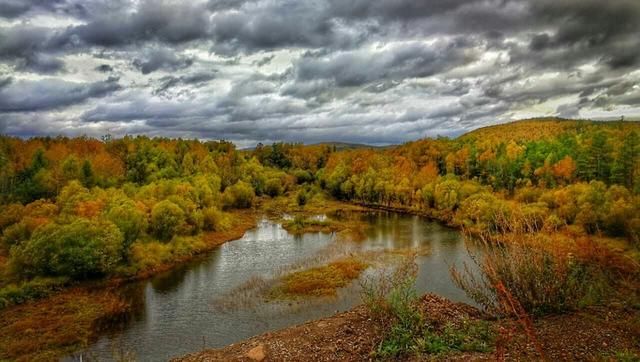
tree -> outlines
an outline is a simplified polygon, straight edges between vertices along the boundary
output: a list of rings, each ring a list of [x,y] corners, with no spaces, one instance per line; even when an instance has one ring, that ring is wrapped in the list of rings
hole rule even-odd
[[[564,158],[553,165],[553,175],[561,182],[572,182],[574,174],[576,170],[576,165],[571,156],[567,155]]]
[[[123,256],[126,257],[130,246],[140,235],[147,227],[146,215],[135,207],[136,205],[132,201],[126,201],[119,204],[113,205],[107,212],[105,217],[115,224],[121,232],[123,236]]]
[[[266,181],[265,188],[265,193],[270,196],[273,197],[279,196],[283,193],[283,189],[281,180],[278,178],[271,178]]]
[[[636,131],[630,131],[625,137],[619,153],[618,162],[620,165],[621,183],[631,189],[635,184],[636,175],[639,163],[640,163],[640,137]]]
[[[242,181],[240,181],[235,184],[227,188],[224,192],[222,197],[224,206],[230,208],[247,208],[252,207],[255,196],[254,192],[250,185]]]
[[[110,273],[121,260],[121,253],[123,237],[119,230],[113,223],[103,220],[94,223],[84,219],[77,219],[68,224],[51,223],[40,228],[35,231],[32,238],[12,250],[12,256],[20,273],[30,275],[53,276],[67,276],[77,279],[83,279]]]
[[[89,160],[85,160],[82,165],[81,174],[81,178],[82,184],[86,187],[92,187],[94,183],[94,174],[92,166],[90,161]]]
[[[78,179],[80,175],[80,165],[79,161],[75,155],[70,155],[63,161],[62,166],[62,172],[64,179],[68,181],[71,180]]]
[[[186,220],[185,212],[177,205],[173,202],[168,200],[163,200],[154,206],[151,212],[151,228],[154,235],[161,241],[167,241],[171,240],[173,236],[177,234],[181,227],[185,224]]]

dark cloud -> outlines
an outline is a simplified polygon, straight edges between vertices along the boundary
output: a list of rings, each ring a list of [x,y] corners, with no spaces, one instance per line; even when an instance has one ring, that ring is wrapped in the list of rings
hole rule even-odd
[[[157,70],[174,71],[190,67],[193,63],[193,58],[182,56],[169,49],[159,48],[161,49],[153,49],[146,51],[144,55],[139,59],[134,59],[132,63],[136,68],[140,70],[142,74],[148,74]]]
[[[281,2],[262,2],[243,7],[244,11],[228,10],[214,13],[211,20],[213,26],[212,33],[215,40],[214,51],[226,54],[240,50],[250,52],[267,49],[273,49],[290,46],[316,48],[351,42],[346,34],[339,34],[333,22],[327,17],[321,3],[290,0],[285,0]]]
[[[305,56],[295,65],[297,78],[303,81],[315,79],[329,79],[334,81],[337,86],[358,86],[386,79],[399,79],[419,77],[426,77],[469,62],[474,59],[474,55],[465,51],[464,45],[457,42],[441,42],[430,45],[418,42],[400,44],[379,49],[351,51],[323,57]]]
[[[61,60],[55,57],[45,54],[33,54],[18,61],[16,64],[16,69],[23,71],[38,73],[43,74],[52,74],[60,72],[65,70],[65,63]]]
[[[163,0],[154,1],[150,0],[142,0],[134,10],[124,8],[115,13],[99,14],[87,24],[70,27],[63,36],[70,41],[80,41],[88,45],[111,47],[145,41],[155,40],[175,44],[199,39],[207,35],[209,24],[206,11],[203,6],[190,2],[182,2]]]
[[[180,76],[179,77],[173,76],[166,76],[159,79],[159,84],[153,91],[153,95],[161,95],[166,97],[170,97],[174,96],[169,91],[176,87],[183,86],[199,87],[216,78],[215,73],[209,72],[200,72],[202,73],[197,73]]]
[[[117,79],[110,79],[103,81],[92,83],[81,83],[69,82],[56,79],[44,79],[36,81],[23,80],[0,83],[0,112],[28,112],[55,109],[76,104],[81,103],[91,98],[96,98],[103,97],[120,89]]]
[[[94,69],[97,71],[103,73],[109,73],[114,71],[114,68],[111,66],[107,64],[101,64]]]

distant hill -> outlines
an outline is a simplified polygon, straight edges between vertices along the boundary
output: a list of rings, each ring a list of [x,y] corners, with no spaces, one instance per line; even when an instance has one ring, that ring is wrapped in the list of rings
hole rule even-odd
[[[372,145],[355,143],[335,142],[323,142],[319,143],[310,144],[309,146],[327,146],[334,147],[338,150],[361,149],[368,149],[366,148],[375,149],[382,149],[384,148],[393,147],[393,145],[387,146],[376,146]]]
[[[392,147],[396,145],[383,146],[379,146],[364,144],[355,143],[337,142],[318,142],[320,143],[305,144],[305,146],[324,146],[335,147],[339,151],[345,150],[362,149],[382,149]],[[249,147],[240,149],[243,151],[253,151],[257,147]]]
[[[472,139],[489,141],[498,140],[531,141],[553,137],[565,132],[577,133],[586,128],[595,127],[602,127],[620,129],[631,127],[635,128],[640,126],[640,122],[628,120],[622,121],[606,121],[578,120],[558,118],[535,118],[515,121],[507,123],[489,126],[480,128],[461,135],[458,139],[463,141]]]

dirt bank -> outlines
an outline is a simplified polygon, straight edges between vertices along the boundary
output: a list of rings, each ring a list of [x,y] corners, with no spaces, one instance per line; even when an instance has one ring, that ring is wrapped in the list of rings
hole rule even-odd
[[[175,359],[176,362],[233,361],[364,361],[372,359],[371,352],[383,337],[383,332],[373,321],[367,310],[362,305],[350,311],[329,317],[261,335],[218,349],[206,350]],[[573,361],[578,360],[614,360],[618,357],[640,352],[640,314],[638,310],[619,307],[594,308],[579,312],[543,318],[535,321],[536,336],[547,360]],[[499,353],[507,360],[541,360],[533,345],[521,333],[505,338],[498,338],[498,346],[490,353],[452,353],[437,355],[405,356],[403,360],[410,361],[435,359],[439,360],[480,361],[497,359]],[[421,300],[429,323],[436,325],[476,319],[488,320],[498,330],[511,330],[514,325],[513,321],[491,320],[477,309],[462,303],[454,303],[436,295],[427,294]]]

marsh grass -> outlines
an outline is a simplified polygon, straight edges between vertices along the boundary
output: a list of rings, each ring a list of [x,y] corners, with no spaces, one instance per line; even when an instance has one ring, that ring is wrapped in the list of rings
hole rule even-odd
[[[289,302],[293,301],[300,302],[310,301],[314,298],[323,297],[335,298],[339,289],[349,286],[353,280],[359,279],[366,274],[376,274],[376,270],[385,269],[402,261],[406,256],[415,254],[425,255],[429,252],[428,248],[383,249],[362,251],[353,245],[344,243],[332,243],[314,255],[280,267],[276,268],[271,275],[261,276],[254,276],[213,301],[211,306],[222,311],[230,311],[240,309],[256,309],[267,303]]]
[[[368,266],[365,262],[354,256],[350,256],[329,263],[325,265],[305,270],[297,271],[284,276],[276,287],[271,290],[272,296],[278,298],[283,297],[312,296],[332,296],[336,295],[338,289],[347,286],[352,280],[357,279]]]
[[[81,289],[73,289],[56,294],[49,298],[12,307],[3,313],[3,322],[0,326],[0,360],[47,361],[57,359],[87,345],[95,334],[100,320],[118,318],[128,312],[130,306],[115,294],[110,292],[91,292]]]

